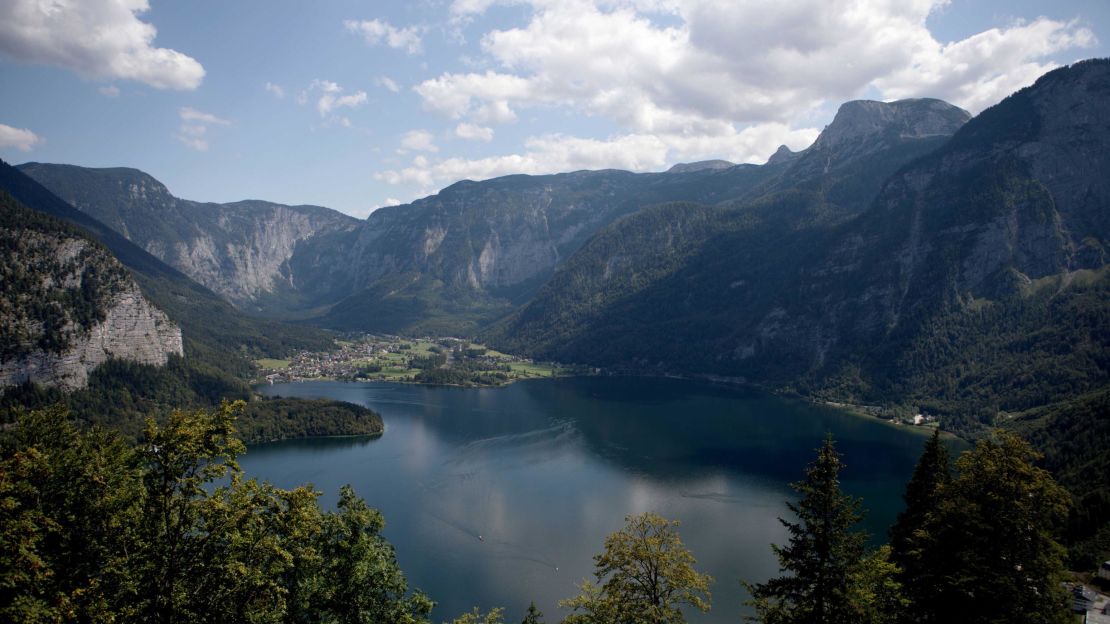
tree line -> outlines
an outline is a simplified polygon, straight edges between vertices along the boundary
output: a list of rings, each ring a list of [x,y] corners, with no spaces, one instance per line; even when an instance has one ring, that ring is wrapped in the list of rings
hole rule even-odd
[[[242,401],[211,409],[176,412],[160,425],[150,418],[137,445],[110,429],[75,427],[63,407],[21,412],[4,441],[0,458],[0,620],[16,622],[121,622],[430,623],[433,600],[409,586],[383,534],[384,518],[346,486],[334,511],[321,510],[318,492],[307,486],[286,490],[245,477],[235,458],[245,450],[235,427]],[[1068,494],[1035,464],[1038,455],[1019,437],[1004,432],[985,438],[952,463],[937,434],[929,441],[905,490],[905,506],[883,547],[867,549],[868,536],[860,530],[861,501],[840,491],[839,475],[845,466],[830,436],[800,481],[792,485],[798,495],[783,520],[788,543],[773,546],[782,575],[759,583],[744,583],[754,623],[1067,622],[1067,597],[1062,585],[1064,549],[1057,540],[1068,514]],[[696,561],[679,536],[677,522],[649,513],[629,517],[594,558],[595,577],[580,584],[578,595],[562,602],[566,624],[673,624],[685,621],[684,610],[710,610],[712,578],[696,570]],[[453,624],[502,624],[503,609],[457,615]],[[523,624],[539,624],[545,618],[532,603]]]

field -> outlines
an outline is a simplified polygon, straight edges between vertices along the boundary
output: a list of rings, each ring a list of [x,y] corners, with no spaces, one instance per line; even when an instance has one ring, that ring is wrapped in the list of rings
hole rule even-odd
[[[464,340],[445,338],[408,339],[392,336],[367,336],[337,340],[334,349],[326,352],[306,352],[298,354],[289,360],[261,359],[256,361],[266,378],[305,379],[378,380],[451,385],[503,385],[521,379],[552,377],[568,373],[565,369],[549,363],[537,363],[508,354],[489,349],[483,345]]]

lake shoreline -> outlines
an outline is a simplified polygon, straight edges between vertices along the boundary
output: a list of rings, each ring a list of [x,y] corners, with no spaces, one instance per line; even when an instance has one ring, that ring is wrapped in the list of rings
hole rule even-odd
[[[793,391],[786,391],[766,386],[741,377],[733,377],[710,374],[687,375],[675,373],[644,373],[616,371],[589,367],[568,367],[561,370],[572,370],[576,371],[557,375],[514,378],[499,384],[455,384],[433,383],[401,378],[357,379],[345,379],[326,377],[291,380],[280,383],[308,383],[320,381],[343,383],[392,383],[418,386],[461,389],[506,388],[522,381],[591,378],[669,379],[674,380],[699,382],[731,388],[755,390],[784,399],[796,400],[809,404],[838,410],[858,418],[879,423],[885,426],[923,436],[930,436],[940,425],[919,425],[905,424],[869,413],[864,405],[833,401],[803,394]],[[968,441],[954,433],[941,429],[941,438],[947,440]],[[254,384],[255,389],[275,384]],[[551,362],[551,366],[563,366]],[[597,372],[582,372],[588,370]]]

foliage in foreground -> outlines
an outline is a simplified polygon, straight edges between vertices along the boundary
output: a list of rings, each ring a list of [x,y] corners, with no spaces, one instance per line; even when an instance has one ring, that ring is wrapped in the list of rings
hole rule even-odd
[[[800,495],[799,503],[789,505],[798,521],[783,521],[791,536],[787,546],[773,546],[785,575],[757,585],[747,584],[757,616],[749,619],[769,624],[803,623],[810,624],[904,622],[996,622],[1041,623],[1070,621],[1062,582],[1064,550],[1057,540],[1068,514],[1068,495],[1045,471],[1034,464],[1040,458],[1025,441],[1010,433],[998,432],[961,456],[956,463],[956,476],[950,476],[947,456],[936,435],[927,446],[906,491],[907,507],[892,530],[892,544],[868,554],[864,549],[865,536],[853,528],[859,520],[858,501],[841,493],[838,477],[843,465],[831,439],[826,441],[803,481],[793,485]]]
[[[599,624],[607,622],[629,622],[641,624],[685,623],[680,606],[687,605],[704,612],[710,609],[709,587],[713,578],[694,570],[694,557],[683,544],[677,531],[678,522],[667,520],[653,512],[627,517],[625,528],[606,537],[603,553],[595,556],[595,582],[582,582],[580,595],[562,602],[560,606],[571,608],[574,612],[563,621],[568,624]]]
[[[893,575],[896,569],[889,561],[888,548],[865,555],[866,534],[853,528],[863,518],[860,509],[861,501],[841,492],[838,477],[844,466],[830,436],[819,450],[816,461],[807,468],[805,479],[791,485],[801,496],[797,503],[786,503],[798,521],[780,520],[791,537],[786,546],[772,545],[782,571],[790,573],[761,584],[744,584],[753,597],[748,603],[755,608],[756,616],[750,620],[772,624],[799,622],[828,623],[865,623],[889,621],[888,617],[904,607],[900,585]]]
[[[347,488],[342,490],[337,511],[323,512],[316,501],[320,493],[306,487],[284,490],[244,477],[235,460],[244,448],[235,435],[234,419],[243,404],[225,404],[217,409],[174,413],[162,428],[148,420],[142,444],[132,448],[117,434],[97,429],[81,432],[69,424],[63,408],[21,414],[11,447],[4,450],[0,471],[0,620],[17,622],[98,621],[198,622],[203,621],[425,623],[433,603],[423,594],[409,591],[390,544],[381,536],[384,518]]]

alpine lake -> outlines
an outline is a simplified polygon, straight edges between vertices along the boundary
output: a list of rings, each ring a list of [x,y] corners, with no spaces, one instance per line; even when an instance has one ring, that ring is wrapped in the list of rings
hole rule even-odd
[[[749,612],[740,580],[760,582],[779,573],[770,545],[788,540],[778,517],[789,517],[785,502],[795,496],[788,484],[799,480],[827,433],[832,433],[847,465],[841,487],[862,500],[867,513],[862,525],[881,544],[902,505],[901,494],[927,437],[920,432],[834,409],[745,389],[684,380],[645,378],[575,377],[524,381],[500,388],[452,388],[393,383],[303,382],[260,386],[264,395],[334,399],[365,405],[382,414],[386,431],[381,437],[308,439],[251,446],[240,462],[247,474],[286,488],[309,482],[322,492],[321,504],[333,508],[341,485],[349,484],[386,518],[385,537],[392,543],[411,588],[423,589],[437,604],[432,621],[448,621],[473,607],[505,607],[506,622],[518,622],[532,600],[552,623],[569,613],[556,606],[559,600],[575,596],[577,584],[593,574],[593,556],[602,551],[605,536],[623,527],[625,515],[651,511],[682,521],[679,530],[700,571],[713,575],[711,613],[684,610],[689,622],[737,622]]]

